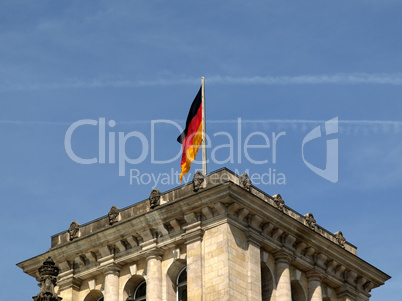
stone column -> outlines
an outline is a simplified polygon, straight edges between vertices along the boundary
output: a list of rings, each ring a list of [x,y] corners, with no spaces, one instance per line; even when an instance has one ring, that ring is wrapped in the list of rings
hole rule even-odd
[[[187,258],[187,300],[201,301],[203,292],[202,287],[203,289],[202,260],[202,243],[203,231],[200,229],[188,234],[184,236],[186,240]]]
[[[321,285],[322,281],[322,276],[319,272],[312,270],[306,273],[306,274],[308,281],[308,293],[309,297],[308,300],[311,301],[322,301],[322,289]]]
[[[163,254],[163,250],[159,249],[155,249],[147,252],[147,265],[146,288],[146,297],[147,301],[158,301],[162,300],[162,266],[161,262]]]
[[[118,301],[119,299],[119,282],[120,266],[115,264],[107,266],[104,269],[105,280],[104,289],[104,300],[107,301]]]
[[[277,280],[276,297],[276,301],[292,301],[291,291],[290,272],[289,263],[290,265],[290,258],[288,255],[279,253],[275,255],[276,265],[276,274]]]

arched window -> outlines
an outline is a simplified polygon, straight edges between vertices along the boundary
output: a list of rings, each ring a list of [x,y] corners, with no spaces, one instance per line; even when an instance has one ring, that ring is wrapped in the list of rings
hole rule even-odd
[[[178,259],[173,261],[171,265],[168,268],[166,274],[166,281],[164,285],[166,289],[166,301],[188,300],[186,298],[182,299],[178,299],[178,288],[177,284],[182,282],[183,281],[179,280],[180,276],[181,276],[181,279],[185,277],[186,279],[186,273],[182,275],[181,275],[183,271],[185,270],[187,273],[186,266],[186,260],[180,259]]]
[[[146,283],[144,277],[140,275],[133,275],[126,283],[124,287],[123,294],[123,300],[126,301],[142,300],[146,300]]]
[[[178,275],[176,283],[176,291],[177,301],[187,301],[187,269],[185,266],[180,272]]]
[[[292,280],[291,283],[291,291],[292,301],[307,301],[306,293],[305,292],[302,286],[300,281],[296,280]]]
[[[98,290],[92,290],[84,299],[84,301],[103,301],[104,299],[103,294]]]
[[[135,301],[146,300],[146,283],[147,282],[143,281],[137,287],[134,294],[134,299]]]
[[[272,274],[269,268],[263,262],[261,265],[261,285],[262,301],[269,301],[274,298],[272,298],[274,287],[274,282]]]

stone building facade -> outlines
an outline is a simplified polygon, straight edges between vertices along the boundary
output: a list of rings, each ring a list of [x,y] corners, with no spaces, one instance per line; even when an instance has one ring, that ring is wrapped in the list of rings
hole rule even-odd
[[[333,234],[318,225],[312,214],[301,215],[288,207],[280,195],[271,196],[252,186],[247,175],[238,176],[226,169],[221,169],[205,177],[197,175],[192,183],[164,193],[153,190],[149,199],[121,210],[113,206],[108,215],[82,225],[72,221],[69,230],[52,236],[49,251],[18,264],[27,274],[44,281],[38,270],[49,257],[56,263],[60,270],[54,292],[65,301],[124,301],[128,300],[169,301],[180,300],[203,301],[211,300],[288,301],[360,301],[369,300],[371,290],[383,284],[390,277],[357,256],[356,247],[346,241],[341,232]]]

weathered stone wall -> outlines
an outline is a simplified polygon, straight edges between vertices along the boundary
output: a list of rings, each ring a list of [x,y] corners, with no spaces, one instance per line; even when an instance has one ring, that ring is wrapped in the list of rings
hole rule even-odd
[[[229,279],[228,236],[228,228],[227,224],[222,224],[205,232],[203,240],[204,246],[205,273],[204,276],[205,281],[204,290],[205,300],[215,300],[214,298],[222,300],[228,300],[229,292],[229,284],[228,277]]]

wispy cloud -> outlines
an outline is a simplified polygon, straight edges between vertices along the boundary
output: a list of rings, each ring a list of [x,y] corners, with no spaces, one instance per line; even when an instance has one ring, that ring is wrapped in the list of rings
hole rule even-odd
[[[381,85],[402,85],[402,73],[388,74],[349,73],[351,74],[315,75],[285,76],[262,76],[240,77],[213,75],[206,78],[208,84],[222,84],[229,85],[233,84],[248,85],[320,85],[327,84],[350,85],[364,84]],[[57,89],[91,88],[112,87],[146,87],[174,85],[178,86],[183,85],[197,84],[201,80],[198,78],[181,78],[156,79],[92,79],[88,80],[78,79],[70,79],[62,82],[44,83],[19,83],[7,82],[0,84],[0,91],[42,90]]]

